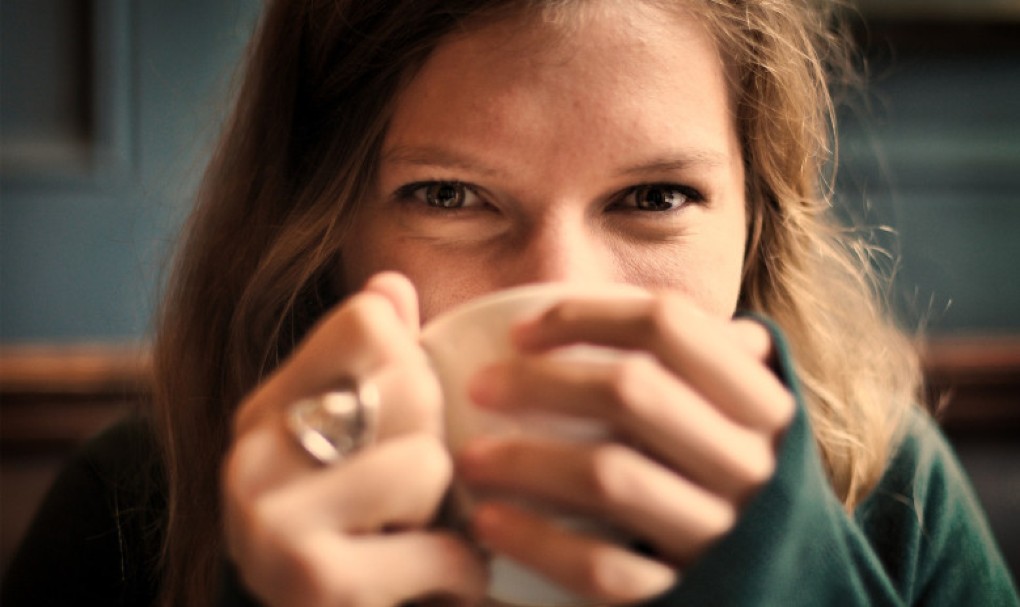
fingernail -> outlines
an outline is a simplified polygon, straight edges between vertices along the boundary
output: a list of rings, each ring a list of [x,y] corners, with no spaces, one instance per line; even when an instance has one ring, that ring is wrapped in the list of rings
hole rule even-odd
[[[492,451],[497,448],[498,439],[484,436],[469,439],[460,450],[457,455],[458,460],[465,463],[473,464],[483,462],[487,459]]]
[[[540,323],[540,318],[533,318],[521,322],[511,327],[509,334],[510,341],[512,345],[521,351],[527,351],[535,348],[538,344],[537,336],[538,332],[537,328]]]
[[[492,365],[477,371],[469,381],[467,389],[469,398],[479,406],[493,408],[498,407],[506,390],[506,375],[502,368],[496,365]]]
[[[498,530],[502,522],[502,517],[498,507],[492,504],[482,503],[476,505],[471,517],[471,526],[472,534],[475,540],[484,546],[488,544],[489,539],[499,532]]]

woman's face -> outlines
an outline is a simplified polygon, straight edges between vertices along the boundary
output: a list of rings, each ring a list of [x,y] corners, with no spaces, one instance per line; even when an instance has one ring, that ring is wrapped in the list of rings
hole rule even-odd
[[[746,229],[743,165],[722,61],[713,41],[694,18],[664,13],[638,3],[606,2],[586,5],[566,23],[507,21],[458,34],[442,43],[398,98],[380,159],[377,190],[354,222],[350,237],[341,250],[344,286],[356,290],[370,275],[385,269],[403,272],[418,286],[423,320],[479,294],[524,283],[556,281],[621,282],[682,291],[713,315],[732,316],[738,299]]]

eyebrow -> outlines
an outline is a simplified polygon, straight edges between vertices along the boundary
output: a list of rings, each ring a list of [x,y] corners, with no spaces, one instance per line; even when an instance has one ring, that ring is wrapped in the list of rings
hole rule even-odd
[[[637,175],[657,173],[665,173],[693,168],[704,169],[717,169],[729,164],[729,156],[719,151],[704,149],[700,150],[679,151],[666,156],[655,157],[648,161],[627,167],[620,172],[621,175]]]
[[[472,158],[454,152],[446,148],[431,146],[399,146],[386,151],[382,156],[382,161],[415,166],[430,167],[437,167],[461,170],[485,176],[500,176],[506,174],[502,171],[479,163]]]
[[[415,166],[432,167],[461,170],[485,176],[503,176],[505,172],[478,162],[472,158],[442,147],[432,146],[398,146],[383,153],[382,161]],[[694,168],[705,170],[719,168],[729,163],[729,155],[718,151],[709,149],[697,149],[693,150],[681,150],[647,160],[624,168],[617,174],[624,176],[646,175],[657,173],[665,173]]]

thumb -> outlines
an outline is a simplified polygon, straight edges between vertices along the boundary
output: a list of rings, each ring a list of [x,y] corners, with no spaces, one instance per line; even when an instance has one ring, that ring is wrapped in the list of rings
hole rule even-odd
[[[420,327],[417,291],[408,278],[398,272],[386,271],[372,276],[363,287],[363,291],[371,292],[381,295],[391,302],[398,317],[413,335],[417,335]]]

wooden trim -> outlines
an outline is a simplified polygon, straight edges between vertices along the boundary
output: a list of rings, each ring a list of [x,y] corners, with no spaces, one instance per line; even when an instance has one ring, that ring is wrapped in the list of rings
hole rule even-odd
[[[961,378],[985,378],[992,377],[1007,378],[1012,376],[1014,380],[1020,381],[1015,375],[1020,369],[1020,336],[1005,336],[999,337],[978,336],[974,337],[945,337],[932,340],[922,350],[922,357],[927,371],[940,376],[951,376]]]
[[[857,45],[874,56],[876,52],[881,56],[888,54],[926,55],[935,54],[946,56],[977,55],[988,57],[1000,53],[1012,53],[1020,49],[1020,4],[999,10],[974,10],[961,1],[955,10],[899,10],[887,0],[876,0],[873,8],[863,11],[856,16],[847,14]]]
[[[81,442],[127,411],[144,405],[151,392],[151,361],[145,345],[86,345],[82,346],[32,346],[0,347],[0,450],[5,452],[70,446]],[[922,351],[922,359],[936,416],[950,433],[1020,433],[1020,336],[1003,337],[942,337],[931,340]]]
[[[961,23],[972,22],[1001,23],[1020,22],[1020,5],[1007,2],[976,2],[968,0],[856,0],[854,6],[865,18],[877,20],[892,19],[907,21],[940,21]]]
[[[144,344],[130,345],[78,345],[66,346],[44,345],[10,346],[0,347],[0,393],[7,395],[12,393],[42,395],[67,394],[107,394],[113,392],[137,392],[148,388],[151,365],[148,349]]]
[[[950,433],[971,433],[1020,435],[1020,336],[974,337],[961,336],[933,339],[922,352],[930,402],[934,403],[936,417]]]
[[[119,417],[145,405],[151,392],[151,363],[147,348],[142,345],[105,345],[37,346],[0,346],[0,452],[5,453],[69,448],[86,440]]]

